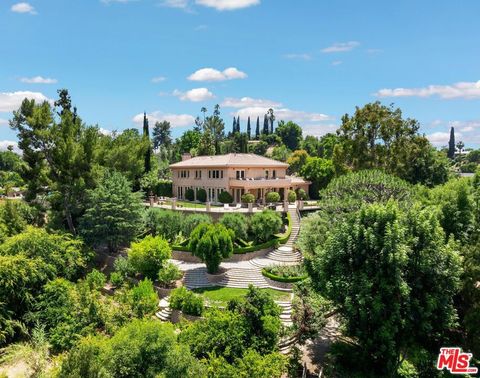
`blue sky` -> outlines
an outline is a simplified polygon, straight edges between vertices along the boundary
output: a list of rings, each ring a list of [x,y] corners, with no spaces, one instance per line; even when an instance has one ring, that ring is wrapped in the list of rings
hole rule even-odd
[[[233,115],[240,115],[243,129],[248,115],[255,117],[270,107],[274,108],[278,119],[294,120],[303,127],[305,134],[320,135],[335,130],[343,114],[353,112],[355,107],[378,99],[387,104],[393,103],[403,109],[405,115],[420,120],[423,132],[438,146],[447,144],[449,126],[456,126],[457,137],[473,148],[480,146],[480,30],[478,23],[480,2],[473,0],[458,2],[442,0],[363,1],[277,0],[31,0],[24,2],[1,0],[0,5],[0,149],[15,141],[15,135],[6,122],[23,97],[55,99],[57,88],[68,88],[83,120],[109,131],[139,126],[140,114],[148,112],[152,124],[157,119],[171,120],[175,137],[188,128],[203,105],[210,111],[218,102],[229,129]]]

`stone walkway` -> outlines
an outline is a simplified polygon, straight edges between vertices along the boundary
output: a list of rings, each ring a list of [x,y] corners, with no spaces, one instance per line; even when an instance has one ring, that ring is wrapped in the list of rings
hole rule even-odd
[[[270,252],[264,257],[255,258],[247,261],[233,262],[222,262],[220,267],[227,271],[219,282],[213,283],[208,280],[206,268],[204,263],[189,263],[177,260],[170,260],[179,267],[178,268],[184,272],[184,284],[187,288],[191,289],[216,286],[220,286],[236,288],[247,288],[251,284],[260,288],[270,288],[279,289],[281,288],[270,285],[262,274],[261,270],[265,267],[275,265],[298,265],[302,260],[302,255],[298,252],[294,250],[294,244],[297,240],[300,228],[300,220],[296,208],[293,206],[289,208],[292,224],[292,229],[290,237],[286,244]]]

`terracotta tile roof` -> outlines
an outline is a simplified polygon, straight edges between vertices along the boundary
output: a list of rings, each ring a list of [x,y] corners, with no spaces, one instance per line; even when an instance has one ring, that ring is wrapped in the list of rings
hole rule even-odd
[[[170,165],[171,168],[184,168],[207,167],[270,167],[287,168],[288,164],[284,163],[258,155],[250,154],[231,153],[226,155],[204,156],[199,156],[176,163]]]

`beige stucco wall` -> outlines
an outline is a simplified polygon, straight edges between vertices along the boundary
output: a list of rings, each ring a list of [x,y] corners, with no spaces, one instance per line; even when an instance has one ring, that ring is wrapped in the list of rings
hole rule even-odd
[[[242,194],[248,191],[258,197],[262,197],[270,190],[282,190],[285,194],[290,188],[295,189],[301,187],[308,191],[308,185],[290,185],[278,180],[285,179],[286,175],[286,168],[270,167],[209,167],[192,169],[184,168],[172,168],[173,186],[173,195],[181,199],[185,199],[185,191],[189,188],[195,189],[204,188],[207,192],[207,198],[210,194],[209,200],[216,202],[220,192],[225,190],[233,196],[235,202],[239,202]],[[263,181],[261,190],[253,189],[249,189],[248,186],[253,185],[257,185],[257,183],[247,181],[242,183],[237,180],[237,171],[245,171],[244,177],[247,179],[257,179],[266,177],[266,171],[268,171],[268,182]],[[216,171],[223,172],[223,179],[220,172],[220,178],[209,178],[208,171]],[[181,177],[181,171],[188,172],[187,177]],[[196,171],[201,172],[201,178],[195,178]],[[237,181],[234,188],[230,186],[232,180]],[[239,189],[237,185],[246,186],[246,189]],[[275,171],[275,177],[278,181],[273,180],[273,171]],[[180,192],[178,188],[182,188]]]

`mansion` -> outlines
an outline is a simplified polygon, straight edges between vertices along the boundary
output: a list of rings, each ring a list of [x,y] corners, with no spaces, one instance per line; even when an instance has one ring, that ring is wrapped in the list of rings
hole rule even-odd
[[[230,193],[235,203],[240,203],[242,195],[248,192],[254,195],[257,201],[264,201],[267,192],[275,191],[279,193],[282,199],[286,199],[289,190],[303,189],[308,193],[309,182],[299,177],[286,175],[288,164],[254,154],[231,153],[224,155],[191,157],[190,155],[184,155],[182,161],[171,165],[173,184],[173,195],[179,199],[185,199],[185,194],[188,189],[193,189],[195,196],[198,189],[204,189],[207,194],[207,202],[218,202],[218,196],[224,191]]]

